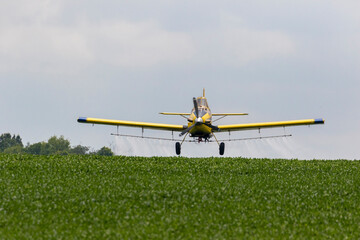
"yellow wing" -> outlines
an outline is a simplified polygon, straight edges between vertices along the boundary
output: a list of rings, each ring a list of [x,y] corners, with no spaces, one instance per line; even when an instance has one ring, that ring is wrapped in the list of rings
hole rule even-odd
[[[248,130],[255,129],[268,128],[281,127],[292,126],[305,125],[320,124],[324,124],[324,119],[306,119],[302,120],[282,121],[277,122],[273,122],[253,123],[241,124],[223,125],[219,125],[218,128],[222,131],[235,131]]]
[[[162,130],[175,131],[182,131],[188,127],[186,126],[181,125],[165,124],[156,123],[138,122],[132,121],[112,120],[108,119],[90,118],[81,117],[76,120],[80,123],[100,124],[111,125],[121,126],[134,127],[145,128]]]
[[[248,115],[248,113],[212,113],[212,116],[237,116],[244,115]]]
[[[213,113],[212,116],[235,116],[244,115],[248,115],[248,113]],[[191,115],[191,113],[181,113],[165,112],[161,112],[158,114],[169,115]]]
[[[167,115],[192,115],[189,113],[180,113],[166,112],[161,112],[158,114]]]

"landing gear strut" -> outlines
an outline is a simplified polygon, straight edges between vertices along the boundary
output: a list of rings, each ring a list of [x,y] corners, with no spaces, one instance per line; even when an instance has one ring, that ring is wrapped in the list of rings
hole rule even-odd
[[[219,142],[214,134],[215,133],[212,134],[219,146],[219,154],[222,155],[224,154],[225,148],[225,143],[223,142],[219,143]]]
[[[224,142],[221,142],[219,146],[219,154],[222,155],[223,155],[225,150],[225,146]]]
[[[222,141],[219,145],[219,153],[220,155],[224,155],[225,149],[225,143],[223,142]],[[181,144],[180,142],[176,142],[175,145],[176,154],[179,155],[181,154]]]
[[[180,155],[181,151],[181,146],[185,140],[185,139],[189,133],[187,132],[183,139],[181,143],[180,142],[176,142],[175,146],[176,154],[179,155]]]
[[[179,155],[180,155],[181,151],[181,146],[180,142],[176,142],[175,146],[176,154]]]

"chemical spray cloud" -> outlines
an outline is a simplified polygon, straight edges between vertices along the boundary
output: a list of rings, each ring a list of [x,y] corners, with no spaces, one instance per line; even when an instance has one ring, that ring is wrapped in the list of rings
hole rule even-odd
[[[261,139],[233,142],[226,143],[226,149],[224,157],[236,157],[259,158],[274,158],[297,159],[312,159],[316,156],[322,158],[321,154],[314,154],[311,149],[307,149],[297,144],[293,139],[287,138],[275,138],[271,139]],[[115,139],[115,150],[116,155],[133,156],[142,156],[146,157],[157,156],[176,156],[175,152],[174,143],[170,141],[157,140],[153,140],[137,138],[120,137],[116,136]],[[217,143],[192,143],[184,142],[181,156],[188,157],[219,157]]]

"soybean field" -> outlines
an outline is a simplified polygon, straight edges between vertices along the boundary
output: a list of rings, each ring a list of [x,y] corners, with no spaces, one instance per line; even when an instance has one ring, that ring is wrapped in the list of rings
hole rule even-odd
[[[159,157],[148,158],[140,157],[104,157],[92,155],[43,156],[1,154],[0,159],[0,239],[245,239],[271,239],[275,238],[314,239],[330,238],[345,239],[360,239],[360,162],[343,160],[315,160],[311,161],[272,159]]]

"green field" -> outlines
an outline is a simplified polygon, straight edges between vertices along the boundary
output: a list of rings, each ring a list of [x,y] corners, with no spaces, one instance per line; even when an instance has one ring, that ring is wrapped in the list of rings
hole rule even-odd
[[[145,239],[222,239],[297,238],[304,239],[315,238],[360,239],[360,161],[311,161],[228,158],[149,158],[127,157],[6,155],[0,155],[0,239],[7,239]]]

